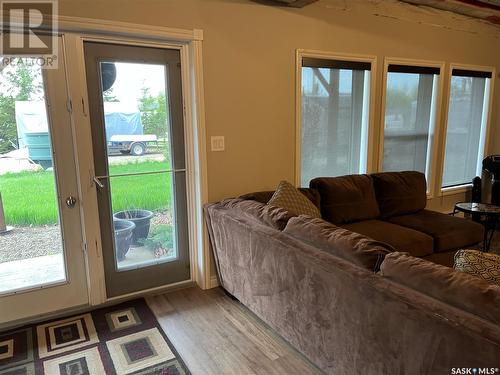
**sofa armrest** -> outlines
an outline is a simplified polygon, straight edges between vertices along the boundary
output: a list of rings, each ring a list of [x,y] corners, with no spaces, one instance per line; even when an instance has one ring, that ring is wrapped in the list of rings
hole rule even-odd
[[[500,286],[491,284],[477,277],[419,258],[413,257],[406,253],[395,252],[386,256],[382,264],[380,273],[385,277],[439,300],[488,320],[500,326]]]

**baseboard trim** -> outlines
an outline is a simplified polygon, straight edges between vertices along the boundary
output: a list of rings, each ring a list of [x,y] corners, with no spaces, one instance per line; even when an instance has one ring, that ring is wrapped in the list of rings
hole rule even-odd
[[[218,279],[219,278],[215,275],[213,276],[211,276],[210,283],[210,288],[214,288],[219,286],[220,285]]]
[[[86,305],[79,306],[47,313],[35,315],[17,320],[3,323],[0,324],[0,332],[16,329],[26,325],[36,324],[45,321],[64,317],[74,315],[86,313],[94,309],[94,307]]]
[[[168,292],[192,287],[195,285],[190,279],[182,282],[177,283],[142,291],[136,292],[121,296],[108,298],[105,302],[94,306],[86,305],[77,306],[70,308],[37,315],[9,322],[0,323],[0,332],[15,329],[30,324],[36,324],[45,321],[80,314],[86,313],[96,309],[114,305],[137,298],[145,298],[152,295],[162,294]],[[216,285],[210,287],[212,288],[218,286],[217,278],[215,279]],[[213,280],[211,280],[211,285],[213,285]]]
[[[175,283],[134,292],[119,296],[107,298],[106,303],[118,303],[137,298],[150,296],[155,295],[162,294],[166,292],[171,291],[193,287],[195,284],[191,279]]]

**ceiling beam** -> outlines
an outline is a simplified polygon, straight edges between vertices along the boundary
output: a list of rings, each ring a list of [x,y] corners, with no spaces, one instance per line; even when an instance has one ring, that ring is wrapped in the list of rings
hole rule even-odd
[[[315,2],[319,0],[250,0],[252,1],[260,4],[274,6],[288,7],[301,8],[305,6]]]

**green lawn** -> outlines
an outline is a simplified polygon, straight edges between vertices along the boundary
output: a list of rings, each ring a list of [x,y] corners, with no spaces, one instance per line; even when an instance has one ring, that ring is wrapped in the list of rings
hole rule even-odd
[[[57,223],[57,212],[54,177],[53,172],[25,172],[0,176],[0,188],[6,217],[7,225],[40,225]],[[114,212],[126,209],[138,208],[152,210],[162,210],[169,209],[171,204],[171,177],[170,173],[120,177],[111,178],[112,203]],[[148,161],[143,163],[134,163],[110,166],[110,175],[140,172],[160,171],[169,169],[167,162]]]

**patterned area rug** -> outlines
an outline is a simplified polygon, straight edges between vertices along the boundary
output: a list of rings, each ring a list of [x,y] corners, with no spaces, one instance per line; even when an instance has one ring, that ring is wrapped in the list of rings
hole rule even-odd
[[[189,375],[189,371],[160,327],[155,317],[143,299],[138,299],[115,306],[103,308],[79,315],[24,327],[0,334],[0,375],[102,375],[106,374],[167,375]]]

